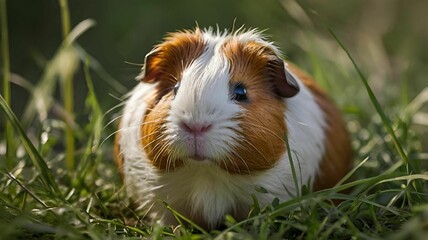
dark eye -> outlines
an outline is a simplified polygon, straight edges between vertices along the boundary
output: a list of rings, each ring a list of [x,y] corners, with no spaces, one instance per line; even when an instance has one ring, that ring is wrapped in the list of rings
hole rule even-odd
[[[232,87],[231,95],[231,99],[239,102],[243,102],[248,100],[247,95],[247,90],[243,84],[242,83],[238,83]]]
[[[175,96],[176,95],[180,86],[180,82],[177,82],[173,88],[173,92]]]

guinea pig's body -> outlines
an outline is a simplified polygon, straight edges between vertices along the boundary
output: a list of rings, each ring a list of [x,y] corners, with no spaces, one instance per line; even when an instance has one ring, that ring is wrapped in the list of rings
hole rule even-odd
[[[345,175],[351,164],[351,152],[348,134],[339,111],[310,78],[295,67],[283,62],[278,56],[278,51],[271,43],[267,42],[256,31],[240,32],[230,35],[197,30],[171,34],[147,56],[140,83],[130,94],[125,107],[117,140],[117,158],[122,172],[128,195],[151,218],[167,224],[176,223],[172,213],[162,204],[162,200],[179,212],[203,227],[212,228],[221,223],[225,215],[229,214],[240,220],[246,217],[253,203],[251,195],[255,195],[261,205],[267,205],[275,198],[285,201],[297,193],[290,164],[292,160],[297,177],[297,186],[310,185],[316,190],[333,186]],[[260,186],[266,191],[256,191]]]

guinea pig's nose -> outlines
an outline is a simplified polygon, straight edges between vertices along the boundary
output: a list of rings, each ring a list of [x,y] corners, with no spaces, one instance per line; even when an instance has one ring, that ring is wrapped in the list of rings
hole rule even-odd
[[[191,123],[181,122],[180,126],[184,131],[196,136],[199,136],[207,132],[212,128],[212,124],[202,123]]]

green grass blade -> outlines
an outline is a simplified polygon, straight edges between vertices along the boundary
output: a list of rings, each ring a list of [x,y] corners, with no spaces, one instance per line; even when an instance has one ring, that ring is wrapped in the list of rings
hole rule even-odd
[[[369,157],[366,158],[362,161],[355,167],[350,171],[337,183],[336,184],[335,186],[339,186],[341,185],[349,179],[350,179],[351,176],[366,163],[369,159]]]
[[[74,99],[73,101],[74,91],[73,85],[74,71],[72,73],[66,76],[62,79],[63,85],[63,99],[64,107],[68,116],[70,117],[71,121],[66,121],[65,134],[65,149],[66,147],[65,154],[66,164],[70,172],[74,172],[75,164],[74,158],[75,152],[75,140],[73,128],[74,114]]]
[[[354,59],[348,50],[343,43],[329,26],[324,22],[329,32],[333,37],[342,49],[346,54],[352,63],[360,78],[375,109],[381,118],[384,126],[391,137],[393,141],[395,147],[402,160],[406,164],[408,164],[413,172],[417,172],[417,168],[415,167],[413,162],[409,160],[401,144],[395,134],[394,130],[392,129],[390,121],[384,112],[380,104],[370,86],[368,83],[367,79],[362,72],[356,63]]]
[[[74,89],[73,84],[74,74],[76,69],[75,68],[70,71],[67,71],[68,74],[60,74],[62,81],[62,88],[63,102],[67,115],[74,119],[74,98],[73,100],[74,93]],[[65,121],[66,125],[65,130],[65,158],[68,169],[71,173],[74,172],[75,162],[74,163],[75,147],[75,143],[73,127],[72,121]],[[63,35],[63,39],[66,40],[70,32],[70,18],[68,4],[68,0],[59,0],[61,11],[62,29]]]
[[[206,235],[209,235],[209,233],[203,229],[203,228],[199,226],[191,220],[178,212],[170,206],[164,201],[162,201],[164,205],[165,205],[167,209],[173,213],[173,215],[177,217],[178,218],[183,220],[192,226],[196,229],[200,231],[202,233]]]
[[[9,44],[8,28],[7,13],[7,7],[6,0],[1,0],[0,2],[1,20],[0,18],[1,26],[1,45],[2,57],[1,55],[3,66],[3,94],[5,101],[9,106],[11,101],[10,86],[10,67]],[[6,149],[6,166],[11,167],[13,163],[13,159],[15,148],[13,138],[14,132],[13,134],[13,129],[11,125],[11,122],[6,120],[5,127]]]
[[[62,195],[52,173],[44,160],[41,156],[37,151],[35,147],[30,140],[21,126],[18,119],[6,102],[2,95],[0,95],[0,106],[20,136],[24,147],[27,153],[31,159],[34,165],[37,169],[39,171],[42,182],[48,187],[53,194],[57,196],[62,198]]]
[[[76,48],[80,57],[81,61],[85,62],[85,61],[89,60],[90,66],[91,69],[115,91],[121,94],[125,94],[128,90],[125,86],[118,81],[105,70],[105,69],[100,63],[97,59],[92,56],[84,49],[78,44],[75,44],[75,48]]]
[[[29,189],[21,182],[10,172],[8,172],[7,175],[14,181],[29,194],[38,202],[44,206],[44,207],[48,208],[48,205],[39,197],[33,192]]]
[[[70,31],[70,17],[68,5],[68,0],[59,0],[59,2],[61,10],[62,29],[62,31],[64,40],[68,35]]]
[[[290,149],[289,141],[287,136],[285,136],[285,140],[287,151],[289,161],[291,170],[292,172],[293,181],[295,185],[295,189],[297,196],[300,196],[300,190],[297,178],[297,176],[293,160],[292,155],[292,149]],[[298,162],[299,161],[296,154],[295,155]]]
[[[90,74],[90,60],[88,57],[85,62],[84,69],[84,75],[87,83],[88,91],[87,103],[92,110],[91,115],[91,121],[89,125],[91,126],[93,137],[94,137],[92,145],[97,148],[99,147],[101,141],[103,128],[103,112],[100,104],[98,100],[95,92],[95,88],[93,84],[92,78]]]
[[[74,75],[77,69],[77,63],[75,66],[68,69],[64,69],[59,75],[62,81],[62,86],[63,102],[65,110],[67,114],[71,119],[71,121],[65,121],[66,125],[65,130],[65,135],[66,149],[65,153],[66,165],[68,169],[71,173],[75,171],[75,140],[73,123],[74,121],[74,87],[73,85]],[[66,46],[71,45],[75,39],[89,28],[93,26],[95,22],[91,20],[87,20],[83,21],[76,26],[70,34],[70,19],[68,5],[68,0],[60,0],[61,11],[63,30],[63,34],[64,42]],[[74,53],[72,55],[76,63],[78,62],[77,51],[73,46],[70,50]],[[72,64],[68,65],[72,67]]]
[[[414,174],[412,175],[400,176],[393,178],[383,180],[379,182],[379,184],[382,183],[394,181],[406,181],[423,180],[428,181],[428,175],[426,174]]]
[[[94,156],[98,156],[102,155],[100,148],[103,130],[103,112],[100,104],[98,100],[96,95],[95,90],[92,79],[90,73],[90,60],[86,59],[84,67],[84,75],[87,83],[88,91],[88,95],[85,102],[86,106],[90,112],[90,121],[85,128],[89,131],[89,135],[87,138],[86,146],[80,162],[76,174],[77,178],[75,180],[76,186],[83,184],[88,174],[95,174],[90,170],[95,171],[94,167],[97,163],[97,159],[100,157],[91,158]]]
[[[40,121],[44,121],[47,118],[48,112],[54,100],[53,94],[57,83],[57,77],[63,72],[68,70],[67,66],[73,63],[73,65],[78,65],[79,57],[76,48],[77,44],[75,42],[82,34],[95,25],[95,21],[88,19],[81,22],[75,26],[66,39],[64,39],[52,58],[48,62],[44,68],[42,76],[31,93],[31,97],[24,112],[23,118],[24,126],[26,126],[30,124],[37,112],[39,115]]]
[[[149,233],[140,229],[136,227],[129,226],[114,220],[105,219],[99,218],[95,218],[94,217],[93,222],[98,223],[107,223],[118,226],[129,229],[130,230],[142,235],[143,236],[148,237],[149,235]]]

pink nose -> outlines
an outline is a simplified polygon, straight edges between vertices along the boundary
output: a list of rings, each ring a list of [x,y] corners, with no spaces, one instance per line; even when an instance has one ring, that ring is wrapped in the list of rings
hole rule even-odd
[[[212,125],[210,124],[192,123],[188,123],[182,122],[180,125],[183,130],[191,134],[196,135],[201,135],[209,131],[212,127]]]

